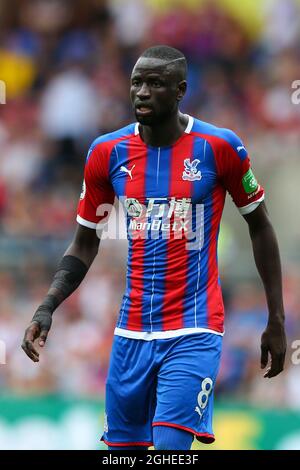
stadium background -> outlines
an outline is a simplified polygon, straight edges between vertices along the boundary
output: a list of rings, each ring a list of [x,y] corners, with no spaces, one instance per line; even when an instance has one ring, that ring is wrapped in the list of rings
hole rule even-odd
[[[219,258],[226,309],[226,330],[221,371],[218,378],[215,420],[216,443],[209,448],[226,449],[273,449],[300,448],[300,365],[293,364],[291,343],[300,338],[300,248],[299,193],[300,104],[292,104],[292,82],[300,78],[300,2],[296,0],[221,0],[217,1],[117,0],[1,0],[0,5],[0,77],[7,85],[7,102],[0,106],[0,348],[6,348],[6,364],[0,365],[0,449],[67,449],[102,448],[98,441],[102,431],[104,386],[114,325],[124,284],[126,241],[105,240],[91,271],[78,291],[56,312],[52,331],[39,365],[31,363],[20,348],[24,330],[47,289],[56,265],[71,240],[75,225],[75,213],[82,182],[82,172],[88,145],[94,137],[133,120],[128,98],[128,78],[133,64],[140,52],[149,45],[164,43],[177,47],[187,54],[189,65],[189,90],[182,110],[218,125],[231,128],[241,136],[249,150],[256,174],[266,189],[266,201],[279,239],[283,262],[284,288],[289,346],[285,372],[271,381],[263,380],[259,367],[261,334],[266,323],[266,305],[262,287],[255,269],[246,225],[228,197],[222,225]]]

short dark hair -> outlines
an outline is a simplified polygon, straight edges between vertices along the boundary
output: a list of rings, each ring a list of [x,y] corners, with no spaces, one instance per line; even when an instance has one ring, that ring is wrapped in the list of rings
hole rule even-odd
[[[173,65],[182,80],[186,79],[187,71],[187,63],[185,55],[177,49],[166,45],[159,45],[153,46],[148,48],[142,53],[140,57],[149,58],[155,58],[163,60],[171,65]]]

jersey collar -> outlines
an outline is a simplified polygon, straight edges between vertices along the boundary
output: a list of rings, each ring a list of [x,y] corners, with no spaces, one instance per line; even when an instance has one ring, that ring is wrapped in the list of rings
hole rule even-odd
[[[187,126],[184,132],[188,134],[190,133],[194,123],[194,118],[192,116],[188,115],[185,116],[188,116],[188,121]],[[134,130],[135,135],[138,135],[139,133],[139,125],[138,121],[135,125],[135,132]]]

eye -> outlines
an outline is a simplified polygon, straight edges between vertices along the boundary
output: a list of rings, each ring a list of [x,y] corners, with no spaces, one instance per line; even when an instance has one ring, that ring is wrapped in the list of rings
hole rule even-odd
[[[133,79],[132,82],[132,86],[136,87],[139,86],[140,86],[140,80],[136,79]]]
[[[152,86],[156,87],[155,88],[163,86],[162,85],[162,84],[159,80],[155,80],[152,82]]]

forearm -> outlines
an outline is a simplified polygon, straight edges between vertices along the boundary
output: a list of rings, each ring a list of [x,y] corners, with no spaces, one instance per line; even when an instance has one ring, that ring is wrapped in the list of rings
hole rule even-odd
[[[92,237],[88,239],[86,238],[87,234],[84,230],[77,230],[73,241],[66,251],[55,272],[54,277],[46,296],[38,309],[38,312],[48,311],[52,314],[57,307],[76,290],[84,278],[98,252],[99,243],[99,239]]]
[[[53,312],[67,297],[68,297],[76,290],[84,278],[89,268],[78,258],[74,256],[66,255],[62,259],[58,266],[57,270],[54,275],[50,288],[43,303],[50,307]]]
[[[282,290],[282,280],[280,256],[277,240],[274,230],[270,222],[268,221],[261,226],[249,228],[255,261],[257,268],[264,285],[267,301],[269,313],[269,323],[280,321],[281,323],[284,319],[284,312]]]
[[[56,308],[68,297],[74,292],[83,280],[88,269],[87,267],[80,259],[73,256],[68,255],[63,257],[59,264],[50,287],[46,296],[34,315],[32,321],[35,321],[41,324],[46,328],[51,326],[51,317]]]

